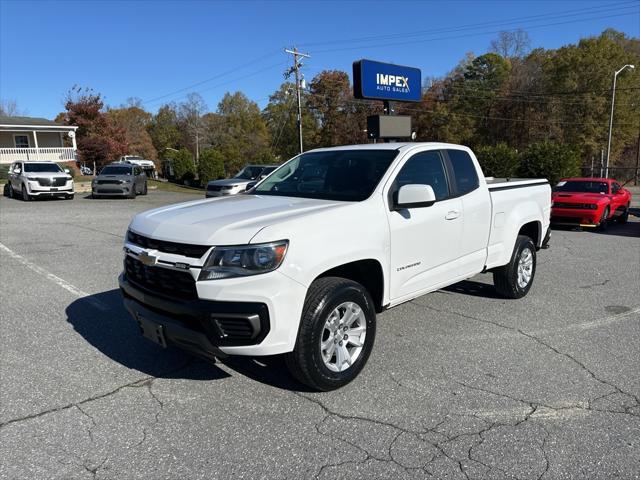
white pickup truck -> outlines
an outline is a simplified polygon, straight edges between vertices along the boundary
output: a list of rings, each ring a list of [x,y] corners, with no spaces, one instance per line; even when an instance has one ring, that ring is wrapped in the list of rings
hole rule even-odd
[[[548,243],[551,189],[545,179],[485,179],[473,152],[464,146],[440,143],[388,143],[320,149],[304,153],[287,162],[245,194],[176,204],[138,214],[131,223],[125,241],[124,271],[119,280],[126,307],[138,324],[143,334],[163,346],[175,345],[207,358],[241,355],[255,356],[285,354],[288,367],[300,381],[317,390],[335,389],[348,383],[362,370],[373,348],[376,330],[376,313],[483,272],[492,271],[497,291],[509,298],[521,298],[530,290],[536,270],[536,252]]]

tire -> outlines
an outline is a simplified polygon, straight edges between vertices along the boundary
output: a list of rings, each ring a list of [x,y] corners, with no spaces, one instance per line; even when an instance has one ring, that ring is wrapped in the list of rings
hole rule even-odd
[[[133,199],[135,199],[137,195],[135,187],[135,183],[132,187],[131,193],[128,196],[128,198]]]
[[[630,206],[629,204],[624,207],[624,212],[619,216],[617,220],[619,224],[624,224],[628,222],[629,214],[629,210]]]
[[[375,340],[376,318],[374,305],[369,293],[362,285],[347,279],[335,277],[326,277],[316,280],[309,288],[304,305],[297,339],[294,351],[285,355],[285,362],[292,375],[302,383],[317,391],[328,391],[344,386],[354,379],[364,367],[372,350]],[[352,329],[339,325],[342,320],[351,318]],[[355,332],[352,339],[346,339],[349,331]],[[344,355],[349,355],[349,361],[341,361]],[[321,343],[329,346],[324,351]],[[330,331],[334,324],[336,330]]]
[[[147,182],[145,182],[143,188],[142,195],[147,195],[148,193],[148,187]]]
[[[16,195],[15,196],[15,192],[12,186],[11,182],[9,182],[8,185],[8,197],[14,199]]]
[[[32,198],[31,197],[27,192],[25,185],[23,183],[21,191],[22,200],[26,202],[31,201]]]
[[[74,198],[74,194],[70,194],[72,195],[68,195],[64,198],[67,200],[73,200]]]
[[[597,228],[598,228],[599,231],[606,231],[608,227],[609,219],[609,214],[610,210],[609,206],[607,206],[604,211]]]
[[[516,299],[524,297],[530,289],[535,276],[536,266],[536,248],[531,238],[520,234],[517,238],[513,253],[509,263],[494,270],[493,277],[495,287],[499,294],[507,298]],[[528,269],[525,264],[529,264]]]

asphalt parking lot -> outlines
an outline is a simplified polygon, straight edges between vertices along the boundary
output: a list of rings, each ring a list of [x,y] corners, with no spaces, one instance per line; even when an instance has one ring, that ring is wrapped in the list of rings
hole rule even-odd
[[[199,196],[153,191],[134,200],[90,200],[79,194],[75,200],[26,202],[0,198],[0,278],[1,282],[0,389],[0,478],[21,479],[52,478],[68,479],[283,478],[394,478],[520,478],[640,478],[640,218],[632,217],[627,225],[614,225],[605,233],[555,229],[549,250],[540,251],[535,284],[527,297],[516,301],[496,297],[488,275],[482,275],[392,309],[379,316],[376,346],[364,373],[344,389],[327,393],[311,393],[292,380],[279,358],[230,360],[212,365],[175,350],[164,350],[142,338],[122,306],[116,282],[122,263],[122,235],[135,212]]]

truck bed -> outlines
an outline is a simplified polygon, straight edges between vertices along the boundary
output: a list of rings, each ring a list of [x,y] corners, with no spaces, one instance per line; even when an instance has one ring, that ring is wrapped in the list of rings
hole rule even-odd
[[[542,185],[550,183],[546,179],[516,178],[503,178],[487,177],[485,178],[489,191],[496,191],[509,189],[520,188],[537,185]]]

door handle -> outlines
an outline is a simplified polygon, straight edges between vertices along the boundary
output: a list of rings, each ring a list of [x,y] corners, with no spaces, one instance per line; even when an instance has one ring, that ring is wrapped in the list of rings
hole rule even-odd
[[[446,214],[445,219],[448,220],[453,220],[459,217],[460,216],[460,212],[458,211],[450,211]]]

